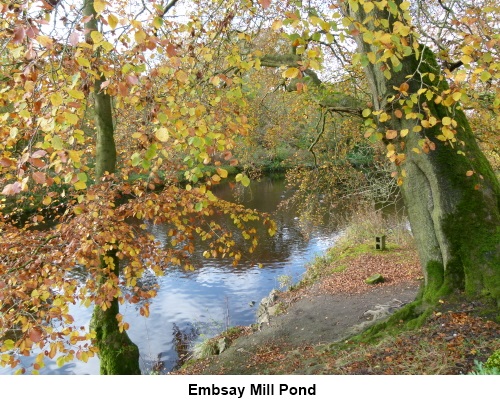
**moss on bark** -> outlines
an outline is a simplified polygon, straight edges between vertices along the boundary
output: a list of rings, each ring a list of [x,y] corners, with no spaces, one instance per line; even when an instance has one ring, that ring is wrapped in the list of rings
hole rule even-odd
[[[477,144],[465,114],[458,103],[449,108],[435,98],[428,100],[425,93],[411,103],[413,112],[435,117],[438,125],[424,126],[423,130],[415,132],[414,128],[422,123],[419,118],[396,118],[392,110],[402,108],[398,102],[393,104],[390,100],[402,98],[399,89],[404,82],[409,86],[407,94],[417,94],[418,90],[424,88],[433,89],[434,94],[446,96],[449,92],[449,88],[432,51],[421,46],[418,52],[402,57],[400,71],[392,69],[390,77],[384,75],[385,66],[380,63],[368,64],[365,69],[371,87],[375,109],[385,111],[393,118],[380,124],[380,132],[385,133],[388,129],[407,132],[407,137],[396,140],[398,151],[405,154],[406,161],[397,168],[401,174],[404,169],[406,173],[402,188],[425,277],[424,289],[420,301],[424,307],[435,304],[440,298],[454,296],[463,300],[463,292],[471,299],[493,298],[500,307],[500,186],[491,166]],[[346,7],[345,11],[360,25],[372,31],[380,30],[374,25],[374,21],[386,18],[384,11],[374,9],[375,19],[368,19],[362,7],[355,11]],[[444,117],[452,117],[457,123],[455,136],[456,140],[452,145],[445,144],[437,138],[442,132],[441,122]],[[379,52],[377,46],[363,41],[363,35],[356,37],[360,53]],[[432,143],[433,147],[425,153],[414,153],[413,148],[422,149],[423,143]],[[391,22],[387,28],[388,33],[392,30]],[[467,171],[474,175],[466,176]]]
[[[136,375],[141,374],[139,363],[139,351],[137,346],[130,339],[125,331],[120,332],[117,316],[119,315],[119,305],[118,301],[115,297],[110,303],[110,307],[105,310],[96,305],[93,312],[90,327],[96,334],[94,342],[99,349],[100,367],[100,373],[104,375]],[[103,275],[101,280],[98,280],[100,285],[105,280],[113,276],[118,277],[119,271],[119,262],[115,251],[109,251],[106,256],[112,260],[101,260],[101,266],[103,269],[110,266],[112,274],[108,275]]]
[[[100,373],[103,375],[137,375],[142,374],[139,365],[139,351],[137,346],[133,343],[125,332],[121,333],[119,330],[118,323],[116,316],[119,312],[118,304],[117,300],[113,300],[111,307],[104,311],[99,307],[95,307],[91,323],[91,327],[96,333],[95,343],[99,350],[100,366]]]

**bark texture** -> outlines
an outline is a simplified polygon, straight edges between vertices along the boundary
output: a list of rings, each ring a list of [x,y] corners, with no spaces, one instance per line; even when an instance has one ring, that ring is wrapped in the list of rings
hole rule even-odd
[[[113,298],[110,307],[104,310],[96,304],[91,321],[91,327],[96,333],[95,344],[99,348],[100,368],[101,374],[112,375],[118,375],[141,374],[139,363],[139,349],[130,339],[125,331],[120,332],[117,317],[119,313],[119,304],[117,298]],[[112,101],[110,96],[100,89],[104,78],[102,77],[94,82],[94,117],[96,129],[96,183],[100,182],[106,173],[113,174],[116,169],[116,152],[112,111]],[[111,276],[118,278],[119,274],[119,262],[115,251],[108,251],[101,259],[102,276],[101,285]],[[90,33],[98,28],[93,0],[84,0],[84,15],[92,18],[85,24],[87,31],[87,41],[92,42]],[[111,266],[110,275],[105,274]]]
[[[408,134],[403,140],[406,159],[398,168],[399,172],[405,169],[406,175],[402,187],[425,278],[425,284],[422,297],[425,302],[433,304],[439,299],[462,291],[472,298],[493,298],[500,307],[500,189],[498,181],[488,161],[477,145],[466,116],[458,104],[453,112],[453,117],[457,122],[455,148],[444,144],[435,137],[441,133],[439,125],[414,133],[413,128],[421,123],[415,119],[397,119],[392,113],[393,108],[400,107],[399,103],[392,104],[388,100],[397,93],[402,83],[409,83],[408,94],[415,94],[423,85],[435,86],[441,91],[448,90],[448,85],[443,78],[433,53],[427,48],[421,46],[417,52],[403,58],[400,72],[392,71],[389,80],[385,75],[381,64],[369,64],[365,69],[371,88],[375,110],[382,110],[394,118],[380,125],[383,133],[386,129],[409,130]],[[387,11],[374,10],[376,18],[369,20],[362,7],[355,11],[345,6],[344,12],[353,19],[356,29],[362,25],[372,31],[380,30],[381,26],[375,27],[372,22],[383,19],[389,22],[386,32],[391,32],[395,16]],[[439,121],[450,114],[447,108],[421,95],[412,110],[421,112],[426,109]],[[377,53],[380,49],[363,41],[360,35],[356,38],[359,52],[366,54],[373,52]],[[422,147],[422,142],[433,142],[437,147],[427,153],[416,154],[412,149]],[[465,176],[468,171],[474,171],[473,176]],[[466,155],[458,154],[457,150],[463,151]],[[402,1],[394,1],[399,5]]]
[[[110,96],[101,90],[101,85],[104,81],[104,76],[94,82],[94,89],[93,93],[94,101],[94,117],[96,129],[96,161],[95,166],[96,178],[96,182],[100,181],[107,171],[110,174],[115,172],[116,166],[116,149],[114,137],[114,130],[112,110],[112,100]],[[88,31],[86,35],[87,42],[92,42],[90,32],[98,30],[97,20],[95,19],[94,0],[84,0],[84,15],[92,18],[84,25]]]

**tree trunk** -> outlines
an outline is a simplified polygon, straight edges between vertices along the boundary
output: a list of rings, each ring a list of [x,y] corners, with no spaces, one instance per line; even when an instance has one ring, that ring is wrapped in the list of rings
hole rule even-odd
[[[118,299],[114,298],[111,303],[111,307],[104,310],[99,306],[95,306],[91,322],[91,327],[96,333],[95,343],[99,349],[100,367],[101,374],[133,375],[141,373],[139,365],[139,349],[130,339],[125,331],[120,332],[118,319],[119,309]],[[97,184],[101,181],[106,172],[110,174],[114,173],[116,168],[116,148],[115,146],[111,96],[101,91],[102,77],[94,82],[94,108],[96,132],[96,161],[95,174]],[[90,33],[98,29],[93,0],[84,0],[84,15],[92,18],[84,25],[87,30],[86,37],[88,43],[92,41]],[[109,251],[101,259],[102,277],[106,277],[107,267],[117,278],[119,275],[119,262],[115,251]],[[105,280],[99,280],[100,285],[104,284]]]
[[[95,170],[96,182],[100,181],[107,171],[110,174],[115,172],[116,166],[116,148],[114,138],[114,132],[112,110],[112,101],[110,96],[101,90],[101,84],[105,81],[103,77],[95,81],[93,94],[94,98],[94,117],[96,129],[96,157]],[[83,14],[87,16],[93,17],[84,25],[87,30],[86,37],[87,42],[92,42],[90,32],[98,30],[97,21],[95,18],[94,4],[94,0],[85,0]]]
[[[92,330],[96,333],[95,342],[99,350],[100,366],[100,373],[103,375],[140,375],[141,371],[139,365],[139,352],[138,348],[130,339],[125,331],[120,332],[117,317],[119,313],[119,304],[116,298],[111,301],[111,307],[104,310],[98,305],[95,306],[90,326]],[[113,273],[117,278],[119,274],[119,261],[114,252],[111,252],[107,257],[112,257],[114,266]],[[107,266],[103,263],[102,267]]]
[[[402,108],[399,102],[390,102],[392,96],[401,97],[400,90],[403,82],[410,86],[405,90],[409,95],[416,94],[419,89],[435,86],[435,94],[445,94],[449,88],[432,52],[421,45],[409,55],[401,58],[402,68],[399,72],[381,63],[369,63],[365,68],[373,96],[374,110],[385,111],[391,119],[378,125],[382,134],[389,130],[397,130],[399,136],[391,141],[405,156],[405,160],[398,167],[398,173],[404,175],[402,189],[425,278],[422,298],[425,303],[433,304],[439,299],[463,292],[472,298],[493,298],[500,307],[500,218],[499,207],[500,189],[498,180],[486,158],[478,147],[464,111],[456,104],[452,112],[435,98],[428,100],[424,93],[419,96],[411,111],[427,114],[436,117],[438,124],[415,133],[414,127],[422,124],[421,119],[397,118],[393,111]],[[389,20],[387,32],[393,32],[393,24],[402,14],[401,9],[398,16],[376,8],[368,15],[360,5],[356,11],[345,5],[344,12],[353,19],[353,27],[360,32],[356,37],[358,51],[366,56],[373,51],[378,57],[385,51],[382,47],[366,43],[363,39],[363,31],[375,32],[382,30],[382,24],[375,28],[374,21]],[[455,137],[457,141],[452,146],[445,144],[436,137],[443,132],[440,123],[447,115],[457,122]],[[384,69],[390,68],[391,77],[384,75]],[[408,134],[402,139],[400,130],[407,130]],[[414,148],[423,150],[428,153],[415,153]],[[402,0],[396,0],[398,7]]]

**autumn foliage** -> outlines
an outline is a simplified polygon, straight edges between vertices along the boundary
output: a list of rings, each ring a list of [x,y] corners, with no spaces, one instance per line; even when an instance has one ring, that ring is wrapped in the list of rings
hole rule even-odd
[[[144,317],[156,288],[137,283],[147,272],[159,276],[172,265],[192,269],[197,239],[211,241],[203,257],[229,256],[236,264],[244,251],[252,252],[257,242],[253,221],[263,221],[273,236],[276,226],[267,216],[215,198],[211,187],[228,178],[226,165],[237,166],[240,146],[261,130],[259,142],[267,147],[285,142],[297,118],[320,117],[319,124],[337,125],[344,138],[332,142],[320,125],[305,127],[300,146],[313,154],[315,168],[324,168],[319,184],[342,183],[354,188],[358,174],[330,168],[339,147],[343,158],[354,149],[347,140],[380,142],[388,161],[399,167],[393,175],[400,186],[406,179],[405,163],[417,155],[431,155],[437,148],[448,148],[468,161],[460,176],[473,180],[472,188],[479,191],[493,183],[489,167],[483,168],[458,133],[464,126],[462,117],[469,119],[488,155],[498,165],[499,59],[498,6],[494,0],[466,1],[451,8],[442,1],[343,0],[326,3],[260,0],[250,1],[139,2],[86,0],[82,4],[63,1],[0,3],[0,234],[0,365],[17,366],[20,357],[36,352],[35,371],[43,366],[45,356],[56,358],[59,366],[76,357],[84,361],[96,354],[93,332],[76,325],[68,310],[75,303],[107,309],[114,300],[141,304]],[[282,115],[294,118],[271,125],[259,121],[259,106],[267,90],[295,92],[302,98]],[[383,99],[367,78],[370,68],[390,85],[391,96]],[[170,228],[168,241],[163,246],[148,233],[148,225],[166,222]],[[394,79],[405,68],[409,57],[422,62],[412,74],[395,84]],[[436,55],[440,68],[422,69],[427,54]],[[243,171],[230,180],[247,186],[250,178]],[[112,144],[98,142],[103,125]],[[228,219],[240,232],[235,236],[223,226]],[[98,107],[100,96],[108,103],[108,116]],[[120,332],[129,327],[118,315]],[[411,148],[407,147],[409,137],[420,138]],[[234,242],[238,237],[248,243],[244,248]],[[269,71],[280,79],[278,84],[269,79]],[[385,12],[388,19],[376,17]]]

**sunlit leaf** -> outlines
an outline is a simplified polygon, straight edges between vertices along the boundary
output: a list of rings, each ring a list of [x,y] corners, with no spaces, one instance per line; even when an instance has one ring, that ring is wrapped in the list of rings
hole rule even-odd
[[[94,0],[93,7],[94,5],[94,9],[97,13],[101,13],[105,10],[106,6],[106,1],[102,0]]]
[[[163,127],[160,127],[155,133],[155,137],[161,142],[166,142],[169,138],[169,133],[167,128]]]
[[[292,67],[285,70],[282,75],[285,78],[294,78],[298,76],[300,72],[301,71],[297,68]]]

